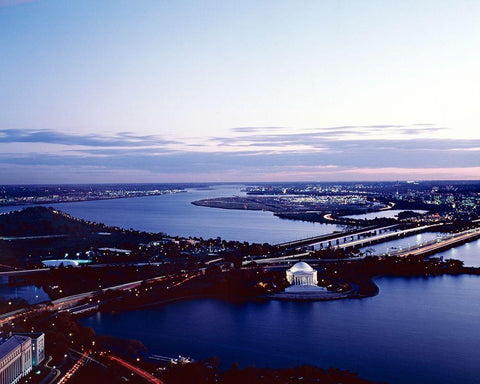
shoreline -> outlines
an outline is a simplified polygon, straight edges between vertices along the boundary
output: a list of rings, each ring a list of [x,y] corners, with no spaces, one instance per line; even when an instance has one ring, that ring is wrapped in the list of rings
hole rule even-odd
[[[68,203],[85,202],[122,199],[139,198],[155,196],[171,195],[174,194],[188,192],[185,190],[181,190],[173,192],[167,192],[163,193],[159,192],[158,193],[142,194],[130,196],[101,197],[89,198],[84,199],[80,198],[76,198],[69,200],[63,200],[59,201],[53,199],[44,201],[34,202],[18,202],[0,203],[0,208],[13,207],[43,206],[49,204],[59,204]]]
[[[221,197],[219,198],[210,198],[192,201],[191,204],[199,207],[214,208],[228,210],[251,211],[258,211],[269,212],[273,215],[281,219],[287,220],[346,226],[352,225],[357,226],[364,226],[368,225],[372,222],[380,221],[397,222],[396,218],[378,218],[368,220],[345,217],[351,215],[358,215],[383,212],[391,209],[396,205],[393,203],[377,210],[368,209],[362,210],[346,208],[341,214],[332,214],[332,208],[317,209],[315,210],[308,209],[300,211],[285,210],[280,206],[272,206],[271,204],[245,199],[236,201],[234,197]]]
[[[428,279],[443,276],[450,276],[454,277],[463,276],[479,276],[479,273],[468,273],[467,271],[457,274],[448,273],[439,275],[431,275],[427,276],[417,275],[399,275],[385,274],[372,276],[369,280],[371,290],[367,293],[359,293],[360,286],[355,283],[348,283],[353,287],[349,290],[344,292],[321,292],[310,294],[279,292],[256,296],[236,296],[221,294],[199,294],[185,295],[158,300],[148,303],[137,305],[129,306],[119,309],[108,309],[103,312],[101,307],[95,311],[96,312],[116,313],[141,309],[145,309],[177,302],[184,301],[211,299],[216,299],[231,302],[249,302],[275,300],[297,302],[319,302],[352,299],[362,299],[374,297],[380,294],[380,287],[376,284],[375,280],[385,278],[400,278],[404,279],[417,278]],[[79,317],[85,317],[95,313],[93,312],[81,313]]]

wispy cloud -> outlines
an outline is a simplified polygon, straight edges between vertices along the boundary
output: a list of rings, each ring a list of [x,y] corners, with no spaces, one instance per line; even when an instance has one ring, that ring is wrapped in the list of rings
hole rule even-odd
[[[446,128],[432,126],[380,125],[371,125],[367,126],[341,126],[318,128],[312,128],[307,131],[297,132],[284,127],[240,127],[231,129],[231,134],[219,137],[187,137],[167,138],[156,135],[141,135],[131,132],[121,132],[113,134],[74,134],[46,129],[0,129],[0,144],[25,143],[58,145],[74,147],[79,146],[86,148],[117,148],[128,150],[139,148],[154,148],[161,151],[173,151],[232,152],[257,151],[292,152],[305,151],[303,152],[338,151],[345,147],[359,145],[363,142],[380,144],[391,140],[412,142],[416,140],[431,139]]]
[[[50,130],[0,130],[0,169],[23,169],[25,182],[29,182],[27,168],[34,167],[57,169],[59,164],[78,174],[79,182],[85,175],[85,169],[93,169],[90,180],[105,171],[112,170],[117,176],[123,168],[125,175],[133,175],[138,171],[139,180],[151,180],[156,175],[163,180],[193,180],[205,175],[205,180],[258,180],[299,180],[394,179],[406,178],[409,174],[416,177],[456,178],[480,176],[478,169],[478,151],[480,147],[480,140],[439,139],[435,136],[445,128],[428,125],[377,125],[359,127],[349,126],[318,128],[298,133],[285,133],[283,128],[275,129],[233,130],[231,136],[191,138],[166,138],[153,135],[140,135],[130,132],[111,134],[72,134]],[[10,175],[9,171],[1,175]]]
[[[127,147],[154,146],[178,143],[176,141],[164,139],[158,136],[150,135],[138,135],[131,132],[122,132],[111,135],[99,135],[93,134],[75,135],[67,133],[50,130],[16,129],[4,129],[0,131],[0,143],[44,143],[70,145],[72,146],[77,145],[93,147]]]
[[[285,127],[275,127],[271,126],[273,127],[237,127],[230,129],[234,132],[242,133],[246,133],[261,132],[276,130],[282,130],[287,128]]]

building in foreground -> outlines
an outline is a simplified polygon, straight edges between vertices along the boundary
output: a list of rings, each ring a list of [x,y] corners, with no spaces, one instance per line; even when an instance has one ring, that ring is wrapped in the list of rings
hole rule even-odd
[[[311,292],[320,291],[324,291],[325,289],[318,286],[317,271],[308,264],[304,262],[298,262],[286,271],[286,277],[291,286],[286,289],[285,292],[296,293]]]
[[[36,366],[40,364],[45,358],[45,337],[44,333],[38,332],[36,333],[14,333],[14,335],[27,336],[32,340],[32,366]]]
[[[44,333],[36,333],[34,334],[17,334],[0,337],[0,384],[14,384],[20,381],[21,378],[26,375],[32,370],[32,366],[38,365],[44,358]]]
[[[284,300],[302,301],[325,300],[335,300],[349,297],[351,291],[344,292],[334,291],[330,291],[323,287],[318,286],[317,271],[308,264],[304,262],[298,262],[286,271],[286,279],[291,285],[282,292],[275,293],[267,296],[273,299]]]

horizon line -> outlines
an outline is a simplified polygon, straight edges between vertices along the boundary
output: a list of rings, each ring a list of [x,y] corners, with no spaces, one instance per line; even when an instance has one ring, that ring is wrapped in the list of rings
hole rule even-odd
[[[258,181],[254,182],[250,181],[206,181],[164,182],[161,181],[157,182],[116,182],[100,183],[96,182],[92,183],[85,182],[71,183],[7,183],[0,184],[2,186],[46,186],[55,185],[59,186],[76,185],[155,185],[162,184],[177,185],[190,184],[194,185],[209,184],[225,185],[226,184],[300,184],[305,183],[328,184],[337,183],[341,184],[364,183],[414,183],[437,182],[466,183],[464,182],[480,182],[480,179],[409,179],[387,180],[356,180],[342,181],[338,180],[326,181],[304,180],[296,181]]]

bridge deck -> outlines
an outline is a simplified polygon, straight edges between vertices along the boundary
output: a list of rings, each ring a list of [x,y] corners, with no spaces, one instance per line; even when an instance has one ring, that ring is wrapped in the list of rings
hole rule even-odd
[[[387,240],[390,238],[399,237],[407,235],[410,233],[414,233],[423,232],[433,226],[427,225],[425,226],[417,227],[399,231],[386,233],[367,238],[362,239],[342,244],[333,248],[347,248],[354,247],[358,245],[362,246],[366,243],[373,242],[378,242]]]
[[[307,238],[276,244],[277,247],[286,247],[291,246],[300,245],[313,244],[312,245],[327,241],[334,241],[353,236],[357,236],[366,234],[370,233],[374,231],[381,231],[393,228],[398,226],[398,224],[388,226],[380,227],[370,227],[358,231],[340,232],[336,232]]]

